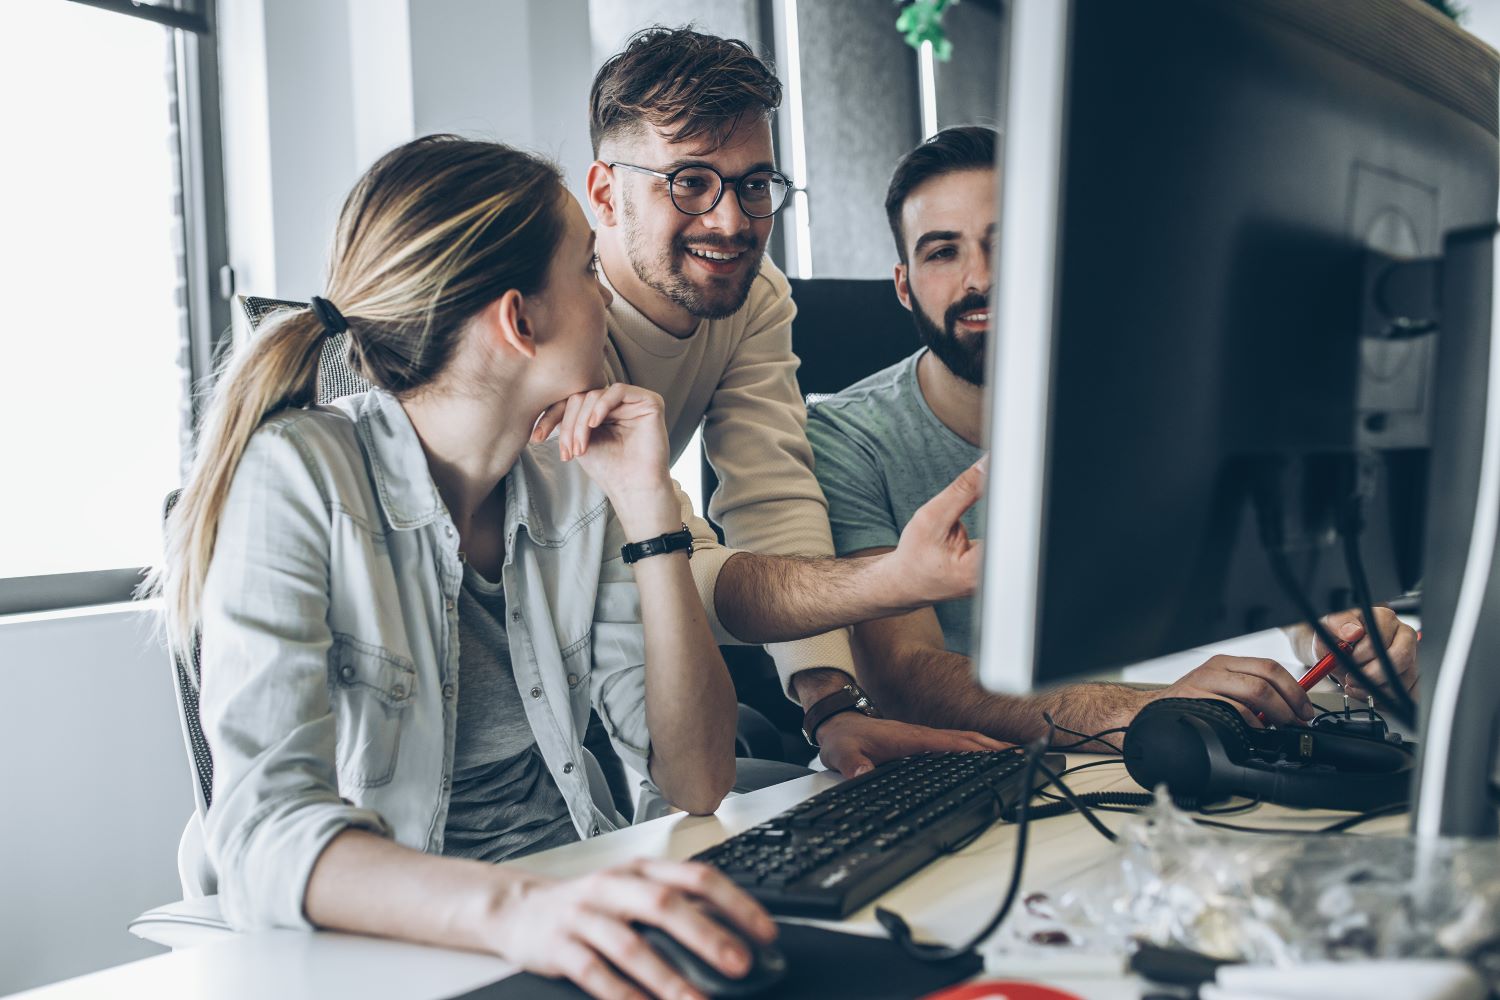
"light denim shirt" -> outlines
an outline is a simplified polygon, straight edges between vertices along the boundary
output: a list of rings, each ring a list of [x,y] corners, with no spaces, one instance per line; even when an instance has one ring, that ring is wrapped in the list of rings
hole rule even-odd
[[[390,394],[374,389],[324,406],[278,413],[256,431],[241,459],[225,506],[203,595],[201,721],[214,760],[213,805],[185,835],[180,866],[189,895],[218,891],[224,916],[234,928],[309,927],[302,903],[312,867],[330,839],[349,827],[370,829],[420,851],[440,854],[452,776],[457,698],[460,694],[457,600],[462,578],[457,532],[432,480],[422,446],[403,408]],[[592,705],[626,764],[646,775],[650,744],[645,718],[644,642],[638,590],[618,551],[625,540],[603,492],[551,442],[525,449],[506,478],[504,583],[510,654],[527,719],[580,837],[620,826],[597,765],[581,744]],[[683,512],[695,536],[695,560],[728,558],[688,505]]]

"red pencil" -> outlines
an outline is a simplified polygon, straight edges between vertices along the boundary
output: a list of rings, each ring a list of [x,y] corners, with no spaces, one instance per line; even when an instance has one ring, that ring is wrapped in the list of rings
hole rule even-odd
[[[1305,691],[1309,690],[1331,672],[1337,663],[1337,652],[1330,651],[1302,676],[1298,681],[1299,686]],[[1353,655],[1354,644],[1341,640],[1336,640],[1339,649],[1347,655]],[[1355,641],[1362,637],[1362,633],[1356,637]]]
[[[1337,654],[1331,651],[1322,658],[1298,680],[1298,684],[1304,691],[1308,691],[1331,672],[1337,663]],[[1336,639],[1338,647],[1346,654],[1352,655],[1354,644],[1340,639]],[[1257,712],[1256,717],[1262,724],[1266,721],[1264,713]],[[1363,632],[1354,638],[1356,643],[1363,636]]]

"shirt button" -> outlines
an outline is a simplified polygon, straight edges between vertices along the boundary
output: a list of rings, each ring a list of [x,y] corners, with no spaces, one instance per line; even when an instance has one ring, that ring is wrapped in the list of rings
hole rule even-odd
[[[452,683],[448,683],[443,686],[442,690],[443,698],[451,700],[455,695],[455,687]]]
[[[511,615],[511,619],[513,623],[519,623],[522,618],[521,612],[517,611],[513,611]]]
[[[538,687],[532,687],[529,693],[533,699],[540,698],[542,693],[541,689]]]
[[[346,664],[340,668],[339,674],[342,680],[351,683],[355,680],[356,674],[355,668],[351,664]]]
[[[393,686],[390,693],[392,697],[399,700],[405,697],[407,693],[407,688],[403,685],[398,684]]]
[[[453,535],[453,530],[451,526],[445,526],[444,531],[446,536],[451,538]]]
[[[442,790],[446,791],[450,788],[451,780],[449,776],[445,775],[441,780],[441,786]]]
[[[574,764],[571,762],[566,762],[563,767],[563,772],[566,774],[571,774],[574,769]]]
[[[590,836],[597,836],[600,832],[600,826],[596,823],[591,826],[590,832]]]
[[[578,682],[578,676],[571,673],[567,675],[567,682],[570,687],[576,686]]]
[[[451,613],[454,609],[455,605],[452,600],[446,600],[445,603],[445,609]]]

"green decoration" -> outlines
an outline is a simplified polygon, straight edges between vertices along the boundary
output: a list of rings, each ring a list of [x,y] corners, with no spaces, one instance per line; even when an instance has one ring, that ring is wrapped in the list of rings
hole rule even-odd
[[[956,4],[960,0],[913,0],[900,11],[895,26],[903,35],[907,44],[918,51],[924,42],[931,42],[936,60],[947,62],[952,55],[952,44],[946,35],[941,22],[946,9]]]
[[[1466,7],[1452,0],[1425,0],[1429,5],[1452,19],[1456,22],[1462,24],[1466,18],[1469,12]]]

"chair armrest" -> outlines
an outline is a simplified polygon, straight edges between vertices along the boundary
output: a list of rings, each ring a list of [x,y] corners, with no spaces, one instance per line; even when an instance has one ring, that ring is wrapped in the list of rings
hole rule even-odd
[[[736,774],[732,792],[742,794],[754,791],[814,773],[812,769],[806,767],[777,760],[768,760],[741,758],[736,760]]]
[[[786,757],[781,733],[762,712],[744,703],[738,703],[737,708],[736,739],[736,756],[742,758],[752,758],[760,760],[783,761]]]
[[[129,923],[128,930],[137,937],[175,950],[194,947],[224,939],[233,932],[223,917],[215,894],[198,898],[181,900],[147,910]]]

